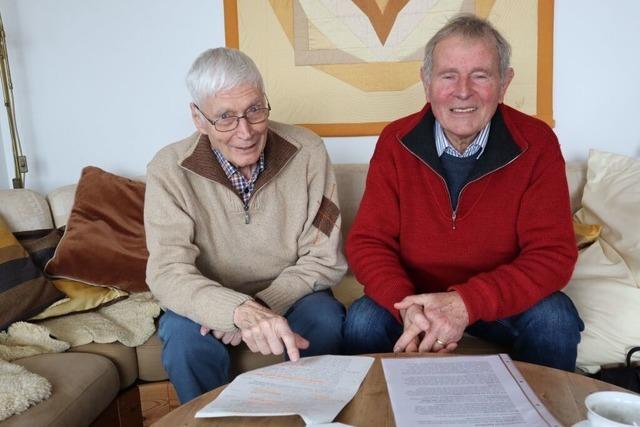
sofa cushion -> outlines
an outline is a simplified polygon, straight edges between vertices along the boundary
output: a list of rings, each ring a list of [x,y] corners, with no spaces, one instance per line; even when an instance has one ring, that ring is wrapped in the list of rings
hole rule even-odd
[[[162,346],[162,342],[156,332],[143,344],[135,348],[138,362],[138,375],[141,380],[150,382],[161,381],[168,379],[168,375],[161,362]]]
[[[138,377],[138,367],[135,348],[126,346],[118,342],[110,343],[99,343],[94,342],[70,348],[68,352],[88,353],[102,356],[110,360],[116,367],[118,374],[120,389],[125,389],[134,383]]]
[[[111,362],[102,356],[92,354],[72,353],[55,353],[36,356],[17,360],[14,363],[24,366],[27,370],[48,379],[52,385],[53,392],[50,398],[30,408],[24,412],[9,418],[2,423],[2,427],[62,427],[88,425],[95,420],[117,395],[119,383],[117,370]]]
[[[332,288],[332,291],[335,297],[339,301],[348,309],[351,304],[357,299],[364,295],[364,287],[356,280],[354,275],[348,272],[343,278],[339,284]]]
[[[26,250],[21,246],[2,218],[0,216],[0,330],[5,329],[13,322],[24,320],[40,312],[55,302],[65,298],[64,294],[57,289],[43,274],[33,261]]]
[[[54,277],[71,279],[99,286],[111,286],[128,291],[148,291],[145,281],[145,271],[148,254],[144,235],[143,216],[144,192],[145,184],[111,174],[95,167],[85,167],[83,171],[75,193],[74,204],[64,234],[52,260],[46,265],[46,272]]]

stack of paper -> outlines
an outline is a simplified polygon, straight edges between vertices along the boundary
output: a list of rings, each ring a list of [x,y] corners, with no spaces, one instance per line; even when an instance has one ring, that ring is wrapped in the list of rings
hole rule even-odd
[[[463,426],[493,426],[560,427],[561,425],[547,410],[521,375],[507,354],[482,356],[434,357],[381,359],[395,419],[397,427],[422,425],[431,427],[444,426],[448,427]]]

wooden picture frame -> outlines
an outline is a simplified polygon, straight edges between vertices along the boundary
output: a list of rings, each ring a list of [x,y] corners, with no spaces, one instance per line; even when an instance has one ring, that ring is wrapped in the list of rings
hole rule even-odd
[[[357,105],[368,105],[367,96],[376,97],[379,106],[381,99],[398,94],[397,99],[387,107],[389,116],[380,121],[349,117],[349,111],[338,112],[334,117],[328,117],[332,111],[339,111],[342,106],[341,98],[345,86],[342,81],[335,84],[342,89],[322,91],[318,93],[305,93],[305,88],[315,89],[314,77],[327,81],[327,74],[316,71],[310,76],[305,76],[304,88],[297,87],[295,78],[281,77],[282,73],[273,71],[270,64],[277,63],[279,67],[285,66],[296,72],[303,68],[293,63],[292,54],[276,44],[272,40],[286,40],[284,33],[288,36],[290,50],[294,52],[298,37],[291,34],[292,23],[288,33],[284,28],[294,17],[294,6],[311,0],[224,0],[225,33],[226,45],[243,51],[253,58],[262,72],[267,90],[274,109],[272,115],[274,119],[307,127],[322,136],[349,136],[378,135],[386,124],[406,114],[399,107],[410,106],[411,112],[419,110],[424,103],[424,95],[413,84],[411,95],[402,100],[409,89],[384,92],[380,90],[359,91],[363,94]],[[525,5],[530,9],[523,13],[523,23],[537,17],[537,22],[528,23],[538,33],[533,35],[537,48],[536,52],[529,52],[528,45],[520,49],[505,35],[513,47],[513,51],[530,55],[529,60],[535,64],[528,65],[525,75],[535,73],[527,87],[531,96],[517,94],[517,99],[530,107],[519,109],[537,117],[553,127],[552,91],[553,63],[553,0],[520,0],[512,4]],[[472,4],[477,14],[490,19],[495,0],[459,0],[461,4]],[[318,106],[316,113],[323,116],[319,121],[296,118],[296,112],[306,112],[309,106]],[[272,93],[274,86],[283,92],[282,100]],[[506,103],[519,108],[508,100],[514,86],[513,82],[507,94]],[[278,18],[282,28],[272,16],[277,7],[279,11]],[[282,111],[282,106],[289,107],[291,111],[278,115],[278,111]],[[353,0],[360,5],[375,2]],[[330,100],[336,103],[332,106],[322,107]],[[520,70],[514,66],[517,78]],[[345,96],[345,102],[353,97]],[[360,113],[369,111],[361,108]],[[414,66],[419,70],[419,62]],[[388,72],[384,76],[394,75]]]

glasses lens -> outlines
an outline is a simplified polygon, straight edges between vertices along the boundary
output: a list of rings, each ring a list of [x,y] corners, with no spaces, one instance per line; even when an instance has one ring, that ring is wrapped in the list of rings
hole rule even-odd
[[[219,131],[227,131],[235,129],[238,121],[236,117],[231,117],[227,118],[223,118],[216,120],[214,124],[215,128]]]
[[[247,111],[245,116],[248,122],[252,124],[256,124],[262,122],[268,118],[269,112],[268,108],[258,108],[256,109],[251,109]]]

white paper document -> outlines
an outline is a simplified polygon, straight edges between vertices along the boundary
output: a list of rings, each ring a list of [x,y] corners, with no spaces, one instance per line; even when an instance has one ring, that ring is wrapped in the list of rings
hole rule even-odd
[[[507,354],[481,356],[431,357],[382,359],[382,364],[397,427],[412,426],[445,426],[449,427],[462,426],[522,426],[531,427],[544,426],[553,427],[561,425],[545,408],[517,369]]]
[[[353,356],[338,356],[328,355],[303,358],[295,362],[286,362],[247,372],[236,377],[215,400],[196,413],[196,418],[234,416],[257,416],[300,415],[307,425],[330,423],[353,397],[374,361],[373,357]]]

